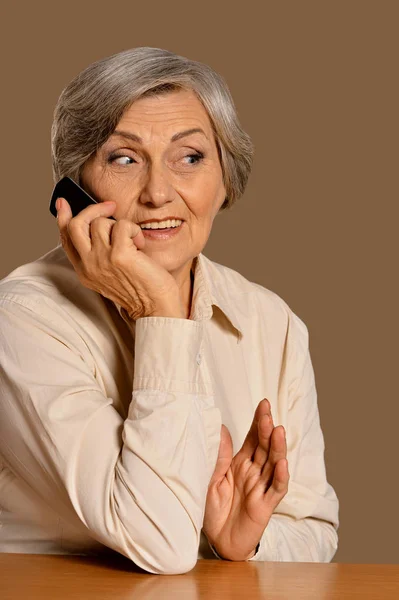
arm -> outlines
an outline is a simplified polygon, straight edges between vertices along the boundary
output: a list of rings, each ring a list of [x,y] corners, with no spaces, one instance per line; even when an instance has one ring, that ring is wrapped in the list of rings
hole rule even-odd
[[[113,406],[113,400],[105,395],[95,375],[95,368],[85,343],[69,324],[68,316],[46,299],[46,311],[40,312],[40,302],[3,298],[0,302],[0,383],[2,392],[0,402],[0,455],[10,470],[27,484],[54,510],[68,520],[85,528],[88,535],[129,558],[142,568],[152,573],[182,573],[192,569],[196,563],[208,482],[214,467],[220,438],[221,416],[206,385],[202,380],[196,360],[203,334],[202,323],[179,318],[147,317],[136,320],[135,367],[131,404],[125,422]]]
[[[337,550],[338,537],[337,532],[339,524],[338,516],[339,504],[335,491],[327,481],[324,459],[324,439],[320,424],[314,373],[309,350],[308,331],[305,325],[295,314],[291,312],[286,348],[286,371],[282,378],[280,393],[284,407],[281,412],[280,423],[285,426],[287,438],[287,457],[290,475],[289,490],[274,512],[261,538],[259,550],[250,560],[292,561],[305,562],[330,562]]]

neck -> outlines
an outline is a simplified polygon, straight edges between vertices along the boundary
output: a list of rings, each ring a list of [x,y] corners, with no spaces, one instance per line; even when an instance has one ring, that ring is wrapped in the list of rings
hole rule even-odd
[[[191,309],[192,305],[192,300],[194,284],[194,265],[195,257],[191,262],[185,265],[184,270],[179,273],[172,273],[177,281],[179,287],[181,304],[183,308],[186,320],[190,318]]]

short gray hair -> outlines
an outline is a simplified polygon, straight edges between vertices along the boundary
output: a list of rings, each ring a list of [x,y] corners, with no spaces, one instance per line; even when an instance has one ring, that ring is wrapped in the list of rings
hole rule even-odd
[[[250,137],[241,127],[233,100],[225,80],[208,65],[183,57],[165,49],[149,47],[136,47],[109,56],[92,63],[75,77],[63,90],[55,107],[51,132],[51,150],[54,184],[63,177],[68,176],[81,185],[80,177],[84,164],[105,142],[115,129],[125,110],[137,99],[152,95],[157,95],[180,89],[189,89],[194,91],[208,113],[215,138],[223,174],[226,196],[220,210],[229,209],[244,192],[252,167],[254,147]]]

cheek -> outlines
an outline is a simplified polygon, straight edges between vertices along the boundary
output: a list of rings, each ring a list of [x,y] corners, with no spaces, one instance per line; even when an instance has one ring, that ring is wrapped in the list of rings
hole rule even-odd
[[[117,202],[117,206],[120,207],[124,205],[124,199],[128,199],[131,194],[131,185],[129,186],[125,178],[119,174],[99,167],[91,176],[91,186],[99,200],[104,201],[110,200]]]
[[[205,195],[201,195],[196,197],[195,199],[191,198],[191,200],[186,196],[184,199],[189,211],[191,215],[190,220],[201,225],[206,225],[213,220],[214,206],[214,202],[208,199]]]
[[[185,201],[191,213],[199,219],[206,221],[212,221],[218,209],[221,199],[225,197],[225,193],[222,180],[211,174],[209,177],[205,175],[204,177],[195,182],[189,182],[184,188],[180,187],[182,197]]]

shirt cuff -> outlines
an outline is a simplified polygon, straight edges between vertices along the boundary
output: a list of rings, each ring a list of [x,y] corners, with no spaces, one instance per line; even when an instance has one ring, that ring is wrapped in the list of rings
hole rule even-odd
[[[258,543],[256,547],[254,556],[249,559],[248,560],[248,561],[252,560],[256,560],[257,559],[257,555],[258,555],[261,543],[261,541],[259,542]]]
[[[213,545],[209,544],[213,552],[217,557],[218,558],[222,560],[229,560],[230,562],[230,559],[226,559],[220,556],[215,549]],[[257,556],[260,546],[260,542],[259,542],[256,547],[254,556],[246,560],[253,560]],[[233,560],[232,562],[234,562]]]
[[[157,316],[159,317],[144,317],[137,319],[135,329],[135,358],[133,390],[148,389],[188,393],[208,394],[212,392],[208,382],[204,381],[200,366],[202,358],[200,352],[203,339],[203,322],[178,318]]]

